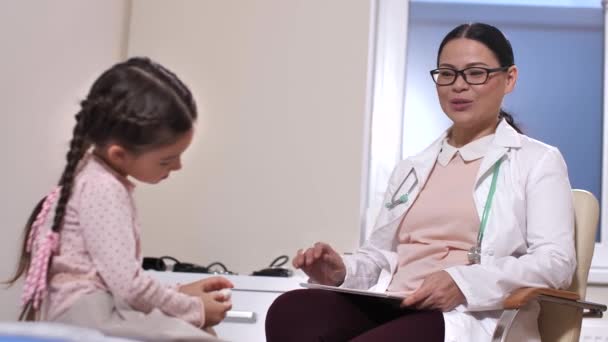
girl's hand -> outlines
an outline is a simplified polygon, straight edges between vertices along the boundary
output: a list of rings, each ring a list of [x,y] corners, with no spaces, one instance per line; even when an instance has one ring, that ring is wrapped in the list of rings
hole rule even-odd
[[[346,268],[340,256],[330,245],[318,241],[314,246],[304,251],[300,248],[293,260],[293,266],[297,269],[302,269],[314,282],[325,285],[339,286],[343,283],[346,275]]]
[[[414,307],[421,310],[439,310],[443,312],[447,312],[452,310],[459,305],[465,303],[466,299],[461,291],[450,275],[444,271],[439,271],[432,274],[425,278],[421,286],[413,293],[405,298],[400,306],[405,307]]]
[[[185,294],[198,297],[203,294],[215,291],[218,291],[225,288],[233,288],[234,286],[229,280],[223,277],[219,276],[214,276],[208,278],[202,279],[188,284],[182,285],[178,288],[178,291]]]
[[[207,328],[202,329],[206,332],[210,334],[215,337],[217,337],[218,336],[214,329],[211,327],[205,327]]]
[[[201,300],[202,298],[205,314],[205,321],[203,327],[208,328],[218,324],[226,317],[226,312],[232,308],[232,305],[230,301],[226,300],[222,294],[218,292],[207,292],[200,295]]]

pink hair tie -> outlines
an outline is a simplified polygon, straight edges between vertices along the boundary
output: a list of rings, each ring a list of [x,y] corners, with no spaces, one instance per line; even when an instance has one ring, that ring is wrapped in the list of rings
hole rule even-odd
[[[37,239],[41,228],[44,224],[53,205],[59,196],[61,188],[59,186],[46,197],[41,209],[32,225],[26,246],[26,250],[32,254],[32,259],[26,276],[22,298],[22,303],[25,307],[31,300],[34,309],[38,309],[42,300],[46,294],[47,288],[47,278],[48,268],[51,256],[58,251],[59,243],[59,235],[57,232],[49,231],[41,242],[34,247],[34,243]]]

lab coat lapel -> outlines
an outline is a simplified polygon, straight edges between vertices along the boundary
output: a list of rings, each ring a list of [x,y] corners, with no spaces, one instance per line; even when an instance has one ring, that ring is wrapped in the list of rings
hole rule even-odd
[[[504,119],[500,121],[495,133],[494,139],[490,145],[488,151],[482,161],[476,177],[475,188],[477,188],[493,171],[493,167],[497,161],[503,158],[511,148],[517,148],[521,147],[521,143],[519,135]]]
[[[446,135],[445,133],[426,149],[417,155],[409,159],[410,163],[402,170],[400,177],[401,180],[405,179],[405,182],[399,191],[396,193],[394,198],[397,199],[401,196],[407,195],[408,199],[406,205],[396,206],[391,212],[391,220],[400,217],[406,213],[416,199],[426,182],[435,164],[438,155],[441,148],[442,142]]]

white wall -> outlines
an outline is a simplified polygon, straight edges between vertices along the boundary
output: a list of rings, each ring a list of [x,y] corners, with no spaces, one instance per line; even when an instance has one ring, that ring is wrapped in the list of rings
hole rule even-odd
[[[144,251],[147,255],[172,255],[179,259],[202,264],[221,260],[229,269],[245,274],[266,266],[279,254],[293,255],[297,249],[318,240],[330,241],[341,251],[351,251],[357,246],[360,231],[361,177],[363,167],[364,131],[369,24],[372,4],[369,0],[354,0],[164,1],[135,0],[133,4],[129,46],[129,55],[148,55],[171,68],[189,84],[199,100],[200,116],[195,141],[185,157],[185,168],[163,184],[138,188]]]
[[[124,56],[128,8],[129,3],[125,0],[66,0],[48,1],[26,0],[0,0],[0,72],[2,81],[0,87],[1,119],[0,152],[2,156],[0,217],[2,221],[2,238],[0,242],[0,279],[6,280],[14,270],[21,244],[22,228],[34,205],[57,181],[63,166],[78,101],[84,97],[89,86],[97,74]],[[7,290],[0,290],[0,320],[17,318],[19,303],[20,285]]]

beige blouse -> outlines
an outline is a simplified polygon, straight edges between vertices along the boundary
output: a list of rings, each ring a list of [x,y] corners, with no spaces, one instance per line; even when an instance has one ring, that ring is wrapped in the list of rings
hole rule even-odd
[[[475,244],[480,223],[479,214],[476,210],[473,195],[476,177],[482,160],[492,140],[493,134],[474,141],[460,148],[453,147],[445,140],[435,165],[426,184],[401,222],[397,235],[398,243],[397,249],[399,264],[387,291],[408,294],[417,289],[428,275],[452,266],[468,264],[467,252]]]

